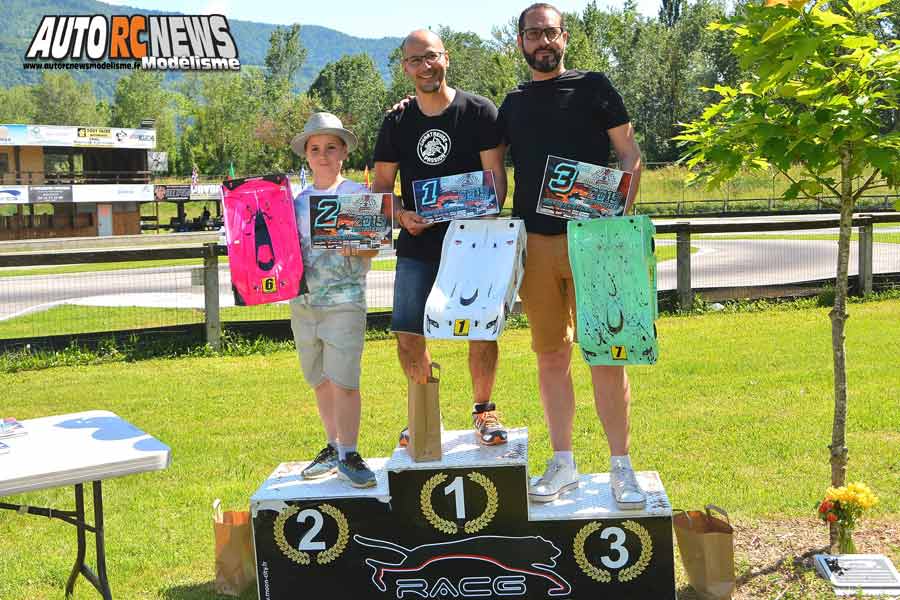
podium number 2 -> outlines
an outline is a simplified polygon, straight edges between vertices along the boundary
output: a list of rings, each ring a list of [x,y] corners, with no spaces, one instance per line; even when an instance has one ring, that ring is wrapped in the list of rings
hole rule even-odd
[[[455,494],[455,501],[456,519],[465,519],[465,508],[463,482],[463,476],[457,476],[450,484],[446,486],[444,493],[446,495]]]
[[[320,511],[313,509],[304,509],[297,514],[297,523],[305,523],[308,519],[312,519],[312,527],[302,537],[299,542],[298,549],[302,551],[315,551],[324,550],[326,546],[324,541],[313,541],[314,537],[322,530],[324,520]]]
[[[319,200],[317,207],[317,215],[313,227],[318,228],[322,228],[333,227],[337,225],[337,220],[340,209],[340,203],[337,198],[326,197]]]
[[[610,550],[616,552],[617,557],[614,561],[608,556],[601,557],[601,561],[603,565],[610,569],[619,569],[627,563],[630,555],[624,545],[626,537],[625,533],[620,527],[610,527],[605,529],[599,534],[602,539],[614,538],[610,544]]]

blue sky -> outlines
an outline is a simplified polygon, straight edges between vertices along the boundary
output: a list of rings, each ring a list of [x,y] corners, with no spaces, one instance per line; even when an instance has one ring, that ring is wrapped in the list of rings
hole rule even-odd
[[[126,5],[131,7],[194,14],[224,14],[227,18],[275,24],[297,23],[327,27],[358,37],[376,38],[385,37],[400,37],[417,28],[445,25],[455,30],[473,31],[484,38],[490,38],[491,27],[506,23],[534,0],[496,0],[492,2],[483,0],[340,0],[336,2],[301,0],[158,0],[103,0],[109,4]],[[581,12],[589,0],[559,0],[552,3],[565,12]],[[646,15],[657,15],[660,0],[638,0],[639,10]],[[622,7],[622,0],[597,0],[597,6]]]

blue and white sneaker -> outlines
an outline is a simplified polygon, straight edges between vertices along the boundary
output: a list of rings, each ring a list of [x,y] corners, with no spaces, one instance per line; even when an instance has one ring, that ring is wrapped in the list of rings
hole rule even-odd
[[[376,478],[374,473],[367,465],[361,456],[356,452],[351,452],[346,455],[345,459],[338,461],[338,477],[345,480],[349,481],[352,486],[358,488],[367,488],[376,486]]]
[[[337,450],[329,444],[321,450],[312,462],[300,472],[304,479],[315,479],[324,477],[335,473],[338,467],[339,457]]]

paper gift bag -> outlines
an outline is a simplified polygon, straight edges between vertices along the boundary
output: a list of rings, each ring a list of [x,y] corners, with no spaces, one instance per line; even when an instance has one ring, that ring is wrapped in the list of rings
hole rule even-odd
[[[714,505],[710,504],[705,507],[706,511],[675,511],[673,523],[680,553],[690,584],[703,600],[723,600],[730,599],[735,586],[733,542],[733,530],[726,511]],[[723,518],[712,514],[718,512]]]
[[[251,527],[249,511],[222,511],[221,502],[218,498],[213,502],[215,542],[215,577],[214,588],[218,594],[238,596],[256,580],[254,556],[251,544]]]
[[[415,462],[440,460],[442,455],[441,444],[441,424],[439,398],[439,376],[440,366],[436,363],[432,363],[427,383],[420,384],[408,379],[408,425],[410,438],[407,450]]]

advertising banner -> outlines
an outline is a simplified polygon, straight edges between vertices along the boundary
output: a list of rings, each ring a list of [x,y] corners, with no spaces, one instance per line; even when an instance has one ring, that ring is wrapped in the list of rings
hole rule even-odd
[[[35,204],[38,203],[64,203],[73,201],[72,185],[42,185],[40,186],[28,186],[28,191],[29,203]]]

